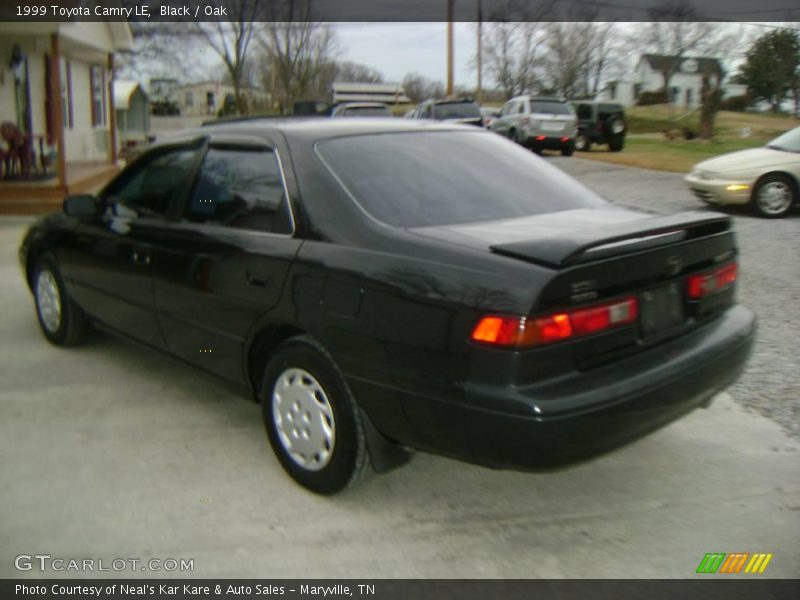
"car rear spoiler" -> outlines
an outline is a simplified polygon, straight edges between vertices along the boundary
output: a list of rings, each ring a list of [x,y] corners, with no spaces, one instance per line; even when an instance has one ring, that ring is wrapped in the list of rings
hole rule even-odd
[[[608,227],[579,229],[559,236],[491,246],[491,250],[496,253],[540,264],[544,266],[558,268],[615,255],[625,254],[665,244],[721,233],[730,229],[730,217],[723,215],[692,211],[673,215],[657,216],[647,219],[637,220]]]

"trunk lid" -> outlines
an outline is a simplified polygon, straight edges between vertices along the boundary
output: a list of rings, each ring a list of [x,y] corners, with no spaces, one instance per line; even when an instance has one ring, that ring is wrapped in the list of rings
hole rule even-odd
[[[733,289],[699,301],[691,300],[686,294],[686,281],[690,275],[712,270],[734,258],[736,252],[734,236],[728,216],[706,212],[690,212],[673,215],[662,215],[615,206],[596,209],[582,209],[493,222],[414,229],[416,233],[490,252],[514,260],[524,261],[552,270],[553,276],[531,304],[530,315],[546,314],[633,296],[638,299],[639,321],[634,325],[570,341],[564,349],[579,368],[588,368],[628,353],[639,351],[690,329],[733,304]]]

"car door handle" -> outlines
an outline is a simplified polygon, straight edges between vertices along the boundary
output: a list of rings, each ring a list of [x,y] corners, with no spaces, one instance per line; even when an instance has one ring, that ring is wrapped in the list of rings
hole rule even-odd
[[[132,261],[138,265],[149,266],[151,259],[149,253],[140,251],[133,251],[132,256]]]
[[[247,271],[246,276],[247,283],[253,286],[260,287],[268,287],[269,283],[269,277],[264,278],[260,278],[255,276],[251,273]]]

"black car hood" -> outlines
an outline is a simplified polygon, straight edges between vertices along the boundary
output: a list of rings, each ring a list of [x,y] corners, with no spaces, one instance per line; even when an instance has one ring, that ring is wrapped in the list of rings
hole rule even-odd
[[[729,218],[724,215],[698,211],[681,213],[674,215],[662,215],[616,206],[561,211],[507,220],[410,229],[414,233],[442,241],[471,247],[551,267],[561,267],[578,261],[581,255],[588,250],[607,245],[611,250],[592,254],[594,258],[640,249],[644,244],[659,245],[655,238],[666,241],[669,234],[680,234],[683,238],[694,233],[708,234],[712,228],[721,231],[729,228]],[[630,244],[620,245],[626,240],[632,240]]]

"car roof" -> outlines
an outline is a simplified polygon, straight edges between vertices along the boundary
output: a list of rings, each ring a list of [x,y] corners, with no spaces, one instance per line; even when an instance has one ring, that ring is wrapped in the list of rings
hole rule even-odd
[[[238,120],[213,122],[198,128],[189,129],[157,141],[154,146],[193,140],[202,137],[206,137],[215,133],[267,138],[278,133],[287,138],[314,140],[374,133],[385,133],[423,131],[483,131],[472,126],[431,121],[377,117],[370,119],[333,119],[313,116],[309,117],[243,118]]]
[[[622,108],[624,108],[622,104],[618,102],[598,100],[570,100],[569,102],[573,104],[597,104],[597,105],[601,104],[611,106],[616,106]]]
[[[467,103],[475,103],[474,99],[470,98],[440,98],[436,99],[427,99],[424,103],[442,104]]]
[[[345,107],[346,108],[388,108],[388,104],[377,102],[344,102],[336,105],[335,104],[335,108]]]

